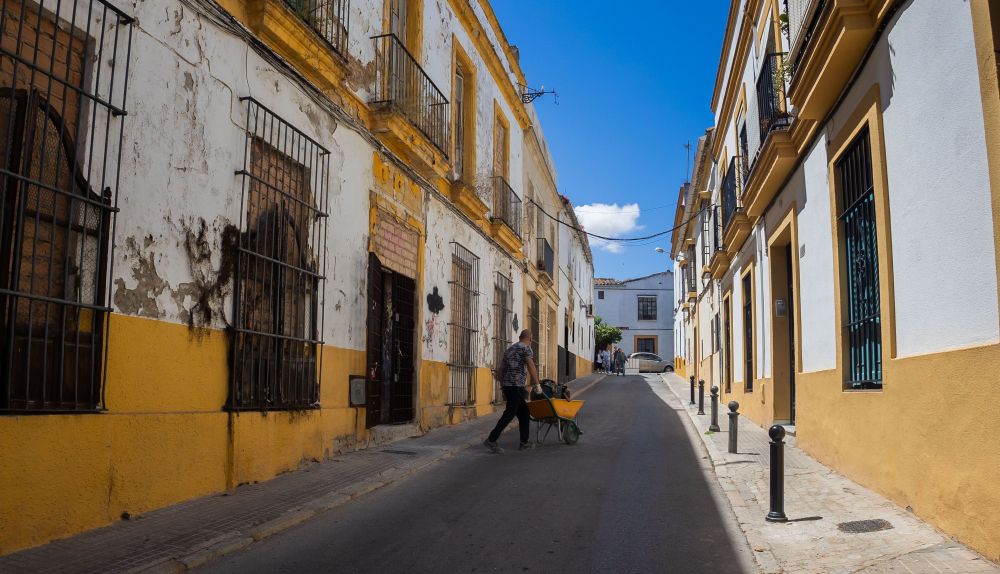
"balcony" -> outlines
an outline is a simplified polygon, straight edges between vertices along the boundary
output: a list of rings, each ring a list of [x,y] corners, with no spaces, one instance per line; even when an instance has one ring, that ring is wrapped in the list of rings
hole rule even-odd
[[[505,179],[501,176],[493,176],[493,208],[491,219],[494,237],[513,254],[521,254],[521,216],[522,202]]]
[[[761,146],[765,142],[768,134],[775,129],[788,127],[791,119],[787,111],[785,100],[785,91],[786,75],[784,63],[786,54],[780,53],[773,53],[765,56],[761,71],[758,77],[756,89],[758,110],[759,128],[759,135]]]
[[[347,51],[349,20],[349,0],[285,0],[286,4],[338,54],[342,57],[346,57]]]
[[[743,165],[743,158],[740,156],[735,156],[731,160],[722,184],[722,202],[721,206],[722,226],[724,230],[727,229],[737,214],[742,212],[742,194],[744,174]]]
[[[789,53],[794,60],[808,42],[815,27],[816,18],[824,2],[820,0],[789,0],[787,4],[788,26],[787,36],[788,40]]]
[[[537,266],[539,270],[548,275],[550,282],[554,276],[554,251],[546,238],[537,238]]]
[[[450,132],[450,107],[449,102],[420,66],[403,44],[393,33],[373,37],[376,55],[372,106],[398,113],[422,134],[446,160],[449,156]],[[407,146],[413,146],[414,142],[404,135],[399,135]],[[426,163],[433,165],[437,163],[432,159],[425,159]]]
[[[743,156],[735,156],[731,160],[722,184],[721,216],[722,220],[722,240],[720,244],[725,250],[732,252],[736,250],[749,231],[749,220],[746,214],[743,204],[746,179],[746,173]]]
[[[712,227],[712,250],[709,261],[708,271],[713,279],[722,279],[731,262],[731,258],[723,242],[723,233],[721,211],[721,206],[715,205],[711,207]]]

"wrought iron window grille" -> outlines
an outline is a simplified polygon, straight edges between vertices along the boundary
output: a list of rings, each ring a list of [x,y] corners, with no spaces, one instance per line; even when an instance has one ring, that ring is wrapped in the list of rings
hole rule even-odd
[[[754,336],[753,313],[753,300],[752,279],[750,273],[742,278],[743,312],[744,372],[744,383],[746,392],[752,392],[754,387]]]
[[[848,363],[845,386],[854,389],[880,389],[882,385],[882,345],[877,228],[869,128],[865,127],[855,138],[835,164],[840,195],[841,211],[838,216],[843,242],[843,261],[846,268],[845,279],[847,294],[847,305],[844,329],[847,351],[845,359]]]
[[[111,310],[107,282],[113,273],[114,227],[116,218],[133,19],[105,0],[28,1],[4,0],[0,15],[0,216],[0,309],[4,318],[0,338],[0,413],[98,412],[102,408],[107,361],[108,320]]]
[[[510,335],[513,312],[513,281],[497,271],[494,286],[493,318],[494,322],[493,336],[494,390],[493,402],[498,403],[502,401],[501,382],[499,378],[499,370],[504,353],[511,341]]]
[[[546,238],[540,237],[537,240],[537,268],[548,275],[550,279],[554,278],[554,252],[552,247]]]
[[[244,167],[236,172],[242,179],[240,230],[234,276],[231,383],[227,407],[232,410],[285,410],[318,408],[319,402],[325,273],[325,249],[328,227],[327,212],[329,169],[329,151],[253,98],[241,97],[247,109]]]
[[[448,405],[475,405],[475,362],[478,355],[478,342],[479,320],[478,312],[479,284],[479,257],[457,242],[452,242],[452,278],[449,282],[451,297],[451,319],[449,323],[449,367],[450,375]]]
[[[643,296],[641,295],[637,297],[638,313],[638,320],[643,321],[653,321],[657,320],[657,296]]]

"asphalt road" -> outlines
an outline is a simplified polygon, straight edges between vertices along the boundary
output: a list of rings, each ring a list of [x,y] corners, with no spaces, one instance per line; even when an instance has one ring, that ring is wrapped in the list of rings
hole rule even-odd
[[[342,506],[203,568],[200,572],[253,573],[276,572],[452,573],[501,572],[575,573],[602,572],[743,573],[735,545],[729,538],[680,417],[654,394],[641,376],[606,378],[581,397],[587,401],[579,420],[585,433],[574,447],[555,442],[524,452],[517,451],[517,432],[507,432],[499,441],[508,451],[495,456],[482,447],[469,449],[418,474]]]

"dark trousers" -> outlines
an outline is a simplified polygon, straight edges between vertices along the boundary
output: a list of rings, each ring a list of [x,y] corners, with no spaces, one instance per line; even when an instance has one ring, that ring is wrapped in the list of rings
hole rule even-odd
[[[506,403],[504,412],[493,430],[487,439],[492,442],[496,442],[502,432],[515,417],[518,419],[520,436],[520,441],[524,443],[529,441],[530,425],[529,415],[527,405],[525,399],[527,392],[523,387],[503,386],[502,390]]]

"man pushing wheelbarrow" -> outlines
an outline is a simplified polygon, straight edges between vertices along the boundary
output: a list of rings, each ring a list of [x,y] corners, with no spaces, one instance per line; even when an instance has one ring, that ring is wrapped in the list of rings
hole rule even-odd
[[[574,445],[582,433],[576,423],[576,415],[584,401],[570,401],[569,392],[565,385],[559,385],[550,380],[539,382],[531,348],[532,334],[527,328],[520,333],[519,341],[505,351],[498,369],[498,376],[506,403],[505,409],[499,421],[483,444],[494,453],[502,453],[503,449],[496,444],[499,436],[514,418],[518,418],[520,437],[519,451],[534,447],[530,440],[530,421],[534,421],[550,430],[556,427],[561,441]],[[528,402],[528,392],[525,386],[526,375],[530,375],[535,400]]]
[[[501,382],[501,388],[506,403],[504,411],[497,424],[483,444],[494,453],[502,453],[503,449],[497,445],[497,439],[511,421],[516,417],[518,421],[520,437],[519,451],[533,448],[530,439],[530,425],[529,412],[527,404],[528,392],[525,386],[526,375],[529,375],[533,386],[540,385],[531,347],[532,335],[531,330],[525,329],[520,333],[518,342],[510,346],[504,353],[498,369],[498,377]]]

